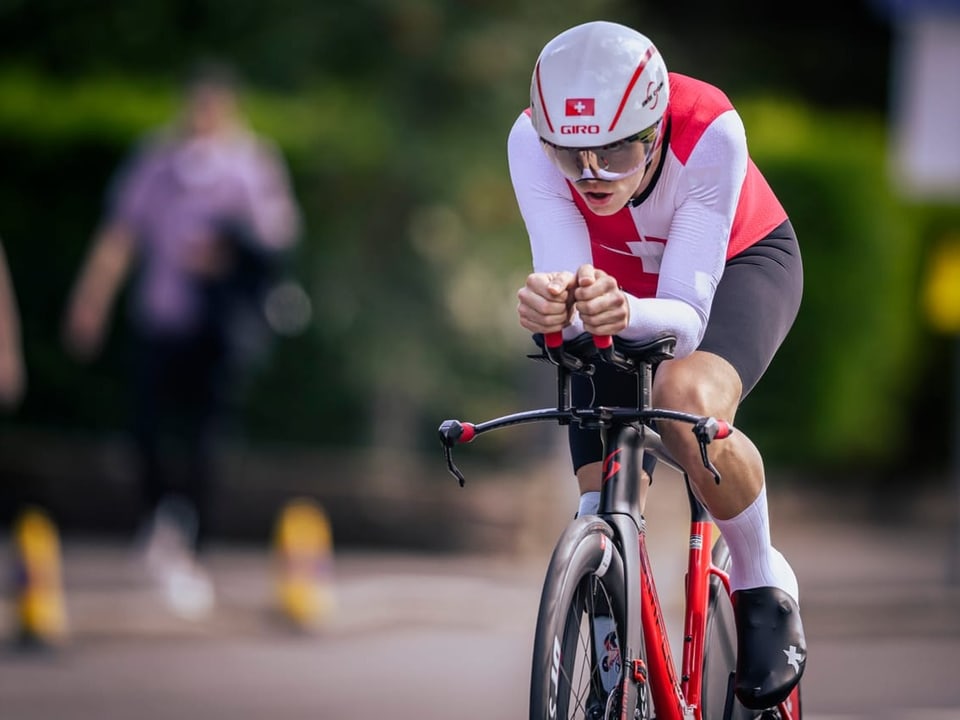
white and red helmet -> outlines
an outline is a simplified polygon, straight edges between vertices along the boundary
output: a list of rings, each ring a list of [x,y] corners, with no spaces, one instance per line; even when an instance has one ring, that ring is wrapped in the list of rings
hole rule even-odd
[[[561,147],[586,147],[601,146],[617,142],[656,125],[664,115],[669,99],[669,88],[666,65],[656,48],[648,38],[631,28],[613,22],[593,21],[570,28],[554,38],[541,51],[534,70],[531,85],[531,120],[540,137],[547,142]]]

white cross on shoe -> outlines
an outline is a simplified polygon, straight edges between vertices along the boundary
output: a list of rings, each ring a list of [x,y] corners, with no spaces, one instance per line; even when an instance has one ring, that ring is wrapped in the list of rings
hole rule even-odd
[[[803,658],[802,653],[798,652],[795,645],[790,645],[788,649],[781,650],[785,653],[787,659],[787,663],[792,666],[797,673],[799,673],[799,661]]]

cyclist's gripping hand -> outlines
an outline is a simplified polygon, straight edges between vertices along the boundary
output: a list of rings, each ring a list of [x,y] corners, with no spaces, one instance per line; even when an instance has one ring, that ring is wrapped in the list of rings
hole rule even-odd
[[[573,291],[575,287],[576,279],[574,275],[567,271],[546,273],[533,273],[528,275],[525,285],[518,292],[518,312],[522,327],[534,333],[546,333],[557,332],[570,324],[573,308]]]
[[[629,306],[626,294],[621,290],[615,278],[605,272],[587,264],[579,268],[576,278],[576,287],[574,291],[575,307],[587,332],[597,336],[617,335],[627,327],[629,320]]]

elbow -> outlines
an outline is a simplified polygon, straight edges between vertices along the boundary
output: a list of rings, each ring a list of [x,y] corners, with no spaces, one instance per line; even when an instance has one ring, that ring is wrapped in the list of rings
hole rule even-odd
[[[677,323],[675,328],[677,340],[675,351],[675,357],[679,359],[693,353],[699,346],[705,334],[707,323],[707,316],[698,309],[685,303],[686,308],[682,321]]]
[[[678,359],[689,356],[698,348],[704,334],[703,330],[696,332],[687,332],[681,331],[677,333],[677,340],[674,353],[674,357]]]

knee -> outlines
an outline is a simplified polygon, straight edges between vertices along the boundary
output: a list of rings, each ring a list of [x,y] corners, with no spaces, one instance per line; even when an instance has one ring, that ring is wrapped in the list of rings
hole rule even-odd
[[[700,415],[714,415],[732,421],[739,401],[741,384],[736,371],[724,359],[705,353],[695,353],[687,358],[665,362],[658,369],[653,387],[653,404],[657,407],[682,411]]]
[[[681,367],[667,373],[659,373],[653,387],[653,393],[652,402],[655,407],[701,414],[710,403],[711,392],[695,374]]]

